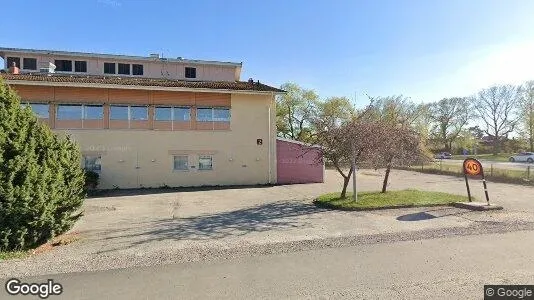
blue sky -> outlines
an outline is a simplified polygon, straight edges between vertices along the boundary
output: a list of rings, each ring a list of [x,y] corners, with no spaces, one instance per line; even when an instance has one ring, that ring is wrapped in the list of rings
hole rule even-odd
[[[374,96],[401,94],[411,97],[415,102],[427,102],[446,97],[469,95],[484,87],[497,83],[517,83],[534,78],[534,0],[458,0],[308,1],[292,0],[246,1],[224,0],[215,1],[69,0],[42,1],[32,0],[4,0],[2,7],[0,46],[140,55],[146,56],[150,53],[161,53],[165,56],[243,62],[242,81],[252,77],[265,83],[277,86],[287,81],[293,81],[304,87],[316,90],[322,97],[335,96],[355,97],[360,105],[366,101],[364,93]]]

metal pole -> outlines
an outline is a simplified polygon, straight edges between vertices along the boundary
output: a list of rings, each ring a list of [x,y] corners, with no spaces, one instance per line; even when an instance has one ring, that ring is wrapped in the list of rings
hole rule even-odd
[[[469,203],[470,202],[472,202],[471,196],[470,189],[467,176],[464,172],[464,176],[467,190],[468,196]]]
[[[486,180],[484,174],[484,172],[482,172],[482,178],[484,190],[487,203],[487,205],[490,205],[489,201],[489,197],[487,187]]]
[[[530,173],[531,167],[529,166],[527,166],[527,180],[530,180]]]
[[[357,172],[356,165],[355,146],[353,141],[352,146],[352,160],[353,178],[353,200],[356,201],[357,201],[357,189],[356,178]]]

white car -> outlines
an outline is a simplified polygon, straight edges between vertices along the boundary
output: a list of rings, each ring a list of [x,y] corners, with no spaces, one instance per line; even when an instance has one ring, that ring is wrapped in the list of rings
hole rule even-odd
[[[534,163],[534,152],[522,152],[510,157],[509,160],[511,162],[523,162]]]

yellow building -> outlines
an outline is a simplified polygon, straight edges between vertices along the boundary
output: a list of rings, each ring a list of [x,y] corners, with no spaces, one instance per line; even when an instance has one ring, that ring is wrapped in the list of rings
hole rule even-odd
[[[275,95],[283,91],[252,80],[239,81],[242,63],[236,63],[162,58],[156,55],[141,57],[42,50],[0,48],[0,55],[4,60],[7,73],[1,74],[5,81],[18,92],[23,102],[31,106],[35,113],[57,133],[71,135],[79,144],[83,154],[82,167],[100,173],[100,189],[119,188],[270,184],[276,182],[276,118]]]

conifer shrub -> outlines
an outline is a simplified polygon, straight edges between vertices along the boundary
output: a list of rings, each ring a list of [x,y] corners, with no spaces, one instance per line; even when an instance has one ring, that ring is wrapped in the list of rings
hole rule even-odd
[[[29,107],[21,107],[19,96],[0,79],[0,251],[23,250],[35,247],[70,229],[81,216],[81,207],[84,197],[84,173],[80,165],[80,151],[76,143],[68,137],[61,138],[55,134],[32,113]]]

